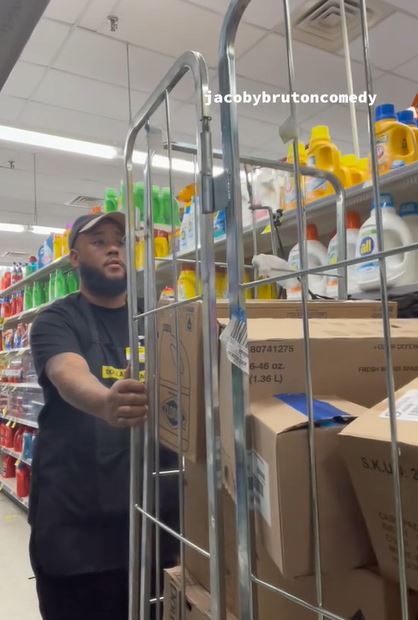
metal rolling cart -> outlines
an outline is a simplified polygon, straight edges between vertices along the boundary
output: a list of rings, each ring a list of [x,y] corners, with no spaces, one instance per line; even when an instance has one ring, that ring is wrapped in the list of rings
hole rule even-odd
[[[133,352],[138,348],[138,322],[143,318],[145,327],[145,366],[146,380],[149,387],[149,416],[144,428],[132,431],[131,444],[131,520],[130,545],[130,620],[148,620],[153,605],[156,620],[161,617],[162,592],[160,578],[160,531],[167,532],[179,542],[182,571],[181,618],[185,618],[185,583],[184,552],[187,545],[197,550],[210,561],[210,577],[212,597],[212,616],[219,619],[224,617],[222,551],[222,524],[219,481],[220,477],[219,446],[217,336],[215,293],[215,270],[213,248],[213,228],[212,157],[210,119],[204,95],[208,88],[208,72],[203,56],[194,52],[187,52],[181,56],[162,80],[132,122],[125,144],[126,201],[127,211],[128,297],[130,320],[130,347]],[[157,318],[167,312],[175,312],[175,348],[177,420],[183,420],[182,410],[183,406],[178,312],[181,307],[201,300],[202,318],[202,336],[204,359],[204,404],[206,423],[207,482],[209,502],[209,550],[199,548],[184,537],[184,469],[182,423],[178,423],[178,470],[165,472],[160,471],[159,454],[159,419],[160,405],[158,383],[158,351]],[[152,206],[152,159],[162,147],[162,135],[151,126],[153,115],[162,105],[165,111],[171,208],[172,233],[175,238],[173,197],[174,193],[172,171],[170,93],[187,72],[192,72],[195,86],[197,153],[195,161],[198,211],[196,215],[196,248],[193,257],[202,280],[202,293],[186,301],[178,299],[176,283],[179,275],[179,260],[174,246],[171,262],[175,294],[174,301],[161,307],[157,302],[156,279],[156,265],[154,257],[154,226]],[[133,202],[133,152],[136,139],[141,129],[146,133],[147,155],[145,166],[145,233],[146,253],[144,269],[144,311],[139,313],[135,252],[137,216]],[[162,521],[160,513],[160,481],[165,474],[178,477],[179,510],[179,527],[177,531]],[[137,355],[131,355],[131,376],[138,376],[139,362]],[[155,584],[151,584],[151,566],[153,555],[156,559]],[[197,247],[200,229],[200,248]]]
[[[240,620],[251,620],[255,615],[256,586],[268,589],[322,618],[343,620],[340,616],[327,609],[324,605],[321,563],[321,535],[319,519],[319,501],[317,487],[317,469],[311,359],[310,326],[308,315],[308,289],[307,278],[310,273],[324,273],[326,268],[308,269],[305,239],[306,217],[299,180],[302,169],[299,162],[295,103],[291,104],[290,122],[286,126],[294,129],[288,135],[293,141],[294,163],[293,169],[296,181],[297,205],[296,212],[301,269],[298,273],[302,284],[302,311],[305,387],[308,422],[310,494],[316,591],[316,605],[260,579],[256,574],[254,552],[254,524],[248,476],[249,467],[246,414],[249,410],[249,384],[246,309],[244,295],[246,288],[257,286],[257,280],[246,284],[243,277],[244,259],[241,214],[240,160],[237,107],[232,96],[232,104],[221,103],[221,122],[225,186],[227,190],[226,218],[227,236],[227,257],[229,284],[230,318],[225,340],[231,350],[232,386],[232,403],[234,434],[236,492],[236,522],[239,565],[238,567]],[[375,257],[379,262],[383,328],[386,365],[385,373],[390,415],[391,445],[398,559],[402,614],[403,620],[408,620],[409,616],[399,459],[400,449],[397,437],[396,411],[391,343],[391,330],[388,306],[388,292],[385,257],[391,254],[417,250],[416,244],[384,252],[382,218],[378,208],[376,212],[378,247]],[[219,79],[221,95],[236,94],[235,41],[240,22],[251,0],[231,0],[222,28],[219,49]],[[366,0],[360,0],[363,51],[367,93],[373,93],[373,87],[370,63]],[[283,0],[285,19],[289,88],[289,92],[293,92],[295,78],[289,0]],[[372,154],[372,192],[375,204],[379,204],[381,180],[378,175],[375,134],[370,130],[370,150]],[[340,235],[339,269],[366,261],[367,257],[345,261],[343,231]],[[283,275],[262,282],[278,282],[286,280],[289,276]],[[373,108],[369,106],[369,127],[373,129]],[[338,226],[344,226],[343,217]],[[340,289],[341,297],[345,292]]]

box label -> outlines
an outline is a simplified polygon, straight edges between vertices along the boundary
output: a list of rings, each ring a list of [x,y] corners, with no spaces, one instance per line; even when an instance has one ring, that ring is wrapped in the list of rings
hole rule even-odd
[[[253,449],[251,462],[252,464],[252,478],[251,476],[253,495],[254,507],[261,515],[271,527],[271,512],[270,499],[269,476],[269,464]]]
[[[396,401],[396,416],[398,420],[416,422],[418,422],[418,390],[410,390],[403,396]],[[389,409],[379,416],[382,418],[389,418],[390,414]]]

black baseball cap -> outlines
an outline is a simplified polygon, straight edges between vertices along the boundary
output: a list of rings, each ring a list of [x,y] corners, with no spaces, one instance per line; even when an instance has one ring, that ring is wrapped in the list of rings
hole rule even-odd
[[[96,225],[105,220],[111,220],[117,223],[124,232],[125,230],[125,216],[123,212],[119,211],[114,211],[107,213],[91,214],[80,216],[73,224],[69,237],[69,247],[72,249],[79,234],[86,232],[94,228]]]

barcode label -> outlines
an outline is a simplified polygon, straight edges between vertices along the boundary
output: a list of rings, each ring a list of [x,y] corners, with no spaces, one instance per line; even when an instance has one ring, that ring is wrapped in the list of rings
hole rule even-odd
[[[233,316],[221,336],[221,339],[225,345],[227,355],[230,362],[235,365],[248,375],[249,373],[249,357],[248,348],[247,327],[245,319],[243,317]]]
[[[396,401],[396,419],[404,421],[418,422],[418,390],[410,390],[403,396]],[[389,409],[379,416],[382,418],[389,418],[390,414]]]
[[[252,454],[252,483],[254,507],[259,512],[269,525],[271,525],[270,491],[269,484],[269,465],[260,455],[253,451]]]

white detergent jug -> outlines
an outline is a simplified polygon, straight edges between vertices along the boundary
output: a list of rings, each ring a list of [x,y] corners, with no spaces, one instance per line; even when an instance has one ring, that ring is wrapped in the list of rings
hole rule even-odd
[[[327,264],[327,249],[319,240],[317,228],[315,224],[307,224],[307,250],[308,268],[318,267]],[[308,276],[308,288],[313,294],[325,296],[326,292],[326,288],[327,276],[319,274],[313,274]],[[287,286],[287,299],[292,300],[296,300],[301,299],[301,285],[298,279],[292,279]],[[291,268],[295,270],[300,270],[300,261],[299,244],[296,244],[289,253],[288,262]]]
[[[414,243],[418,243],[418,202],[407,202],[400,205],[399,214],[408,226]],[[413,258],[414,269],[413,270],[413,275],[411,272],[411,277],[410,284],[418,284],[418,249],[410,253]]]
[[[347,259],[355,258],[358,238],[360,227],[360,215],[355,211],[347,211],[345,220],[346,222],[346,238],[347,244],[346,253]],[[351,295],[359,291],[357,283],[356,265],[347,268],[347,292]],[[337,271],[333,272],[327,279],[327,297],[338,298],[338,282]],[[338,238],[335,234],[328,245],[328,264],[335,265],[338,261]]]
[[[366,291],[380,289],[380,270],[379,261],[371,258],[378,252],[376,217],[376,208],[373,204],[371,215],[362,226],[359,234],[356,252],[356,257],[363,257],[370,256],[371,260],[360,264],[356,266],[358,286],[361,290]],[[380,194],[380,205],[382,218],[384,250],[394,249],[413,243],[412,235],[405,221],[396,212],[391,194]],[[385,259],[388,286],[401,286],[409,283],[413,275],[414,265],[412,253],[408,252],[390,256]]]

